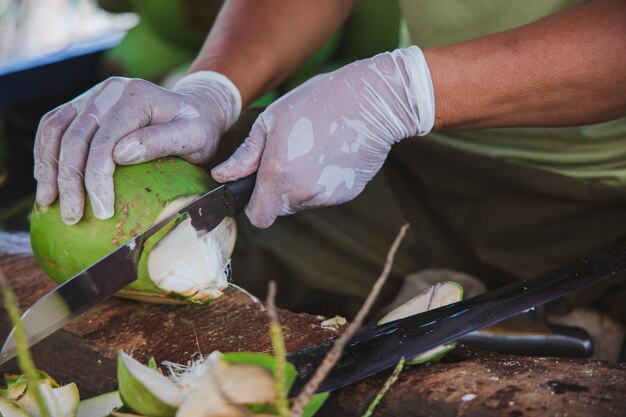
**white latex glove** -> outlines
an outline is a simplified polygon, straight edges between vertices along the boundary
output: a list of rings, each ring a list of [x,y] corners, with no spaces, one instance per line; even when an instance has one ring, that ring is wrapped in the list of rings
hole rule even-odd
[[[244,177],[258,171],[256,185],[246,212],[252,224],[258,227],[269,227],[278,216],[290,214],[302,209],[339,204],[355,198],[382,166],[393,144],[405,138],[429,133],[434,123],[434,98],[431,78],[424,56],[418,47],[410,47],[352,63],[336,71],[315,77],[281,98],[267,108],[254,123],[249,136],[230,158],[212,171],[213,178],[221,182],[230,181]]]
[[[37,132],[34,151],[35,161],[35,177],[38,181],[36,202],[44,207],[53,203],[58,195],[60,199],[62,219],[68,224],[75,224],[83,216],[86,189],[92,204],[94,215],[100,219],[110,218],[114,213],[114,190],[112,177],[116,164],[135,164],[170,155],[177,155],[193,163],[201,163],[211,158],[215,153],[220,135],[236,121],[241,111],[241,98],[238,90],[231,81],[219,73],[204,71],[185,76],[170,91],[144,80],[115,77],[110,78],[73,100],[51,111],[42,118]]]

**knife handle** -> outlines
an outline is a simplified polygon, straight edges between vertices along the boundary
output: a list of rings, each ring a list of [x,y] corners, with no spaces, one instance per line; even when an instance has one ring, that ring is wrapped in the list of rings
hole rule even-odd
[[[509,354],[581,358],[590,357],[593,353],[593,343],[589,334],[583,329],[578,327],[548,324],[532,323],[518,323],[511,321],[502,325],[497,324],[463,336],[459,339],[463,344],[481,349],[495,351]]]
[[[234,217],[242,212],[248,203],[253,192],[256,181],[256,173],[255,173],[247,177],[231,182],[225,184],[225,195],[227,211],[227,216]]]

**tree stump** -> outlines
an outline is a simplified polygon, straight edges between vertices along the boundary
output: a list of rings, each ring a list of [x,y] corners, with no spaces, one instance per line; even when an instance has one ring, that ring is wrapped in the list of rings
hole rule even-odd
[[[406,368],[381,402],[374,415],[379,416],[500,416],[504,417],[561,416],[626,416],[626,365],[599,361],[505,355],[475,350],[461,346],[441,362]],[[267,332],[267,318],[261,306],[239,292],[228,290],[224,297],[206,307],[145,304],[127,300],[111,298],[75,320],[33,348],[33,353],[37,366],[63,382],[77,382],[83,398],[114,390],[116,385],[116,351],[123,348],[142,362],[153,356],[159,361],[166,360],[185,363],[197,353],[207,354],[212,351],[270,351],[270,344]],[[14,289],[22,308],[26,308],[55,286],[37,266],[30,252],[27,234],[0,234],[0,264]],[[361,416],[390,373],[383,373],[333,393],[319,416]],[[320,327],[321,317],[279,310],[279,316],[284,328],[288,351],[336,337],[337,332]],[[6,314],[0,315],[0,336],[7,335],[10,328]],[[17,372],[15,361],[11,361],[0,369],[4,372]]]

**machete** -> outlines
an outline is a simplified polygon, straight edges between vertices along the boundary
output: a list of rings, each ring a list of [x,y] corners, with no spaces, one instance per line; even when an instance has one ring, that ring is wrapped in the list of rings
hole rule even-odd
[[[361,331],[349,342],[341,358],[319,388],[318,392],[333,391],[395,366],[402,357],[409,358],[441,345],[454,341],[464,335],[514,316],[574,291],[626,272],[626,242],[593,256],[583,258],[571,265],[544,273],[532,279],[522,280],[459,302]],[[315,371],[335,340],[325,342],[292,352],[288,356],[288,361],[294,364],[299,374],[289,394],[295,396],[300,392],[306,382]]]

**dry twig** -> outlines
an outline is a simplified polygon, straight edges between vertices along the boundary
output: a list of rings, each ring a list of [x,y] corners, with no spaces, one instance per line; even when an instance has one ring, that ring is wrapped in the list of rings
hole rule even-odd
[[[385,283],[392,267],[394,258],[400,244],[408,229],[409,224],[405,224],[401,228],[388,253],[383,270],[371,290],[368,296],[355,317],[342,335],[337,339],[328,353],[311,378],[307,383],[295,401],[291,409],[291,417],[300,417],[316,390],[339,360],[345,346],[360,327]]]

